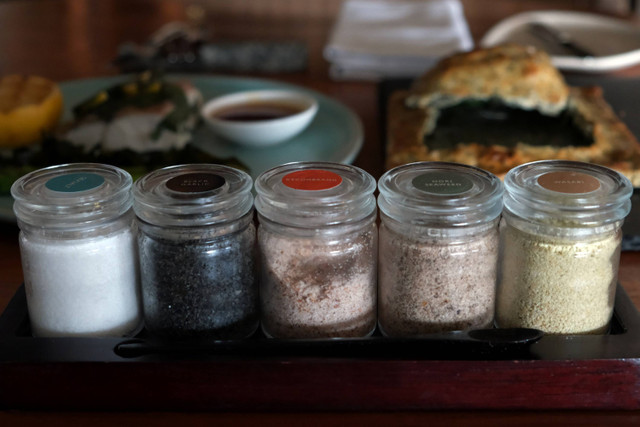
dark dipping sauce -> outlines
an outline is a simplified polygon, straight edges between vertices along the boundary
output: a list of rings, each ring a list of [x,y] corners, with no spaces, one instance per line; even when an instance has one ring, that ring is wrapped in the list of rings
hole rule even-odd
[[[223,120],[238,122],[261,121],[277,119],[294,115],[300,113],[306,108],[302,105],[280,101],[272,100],[268,101],[256,101],[222,108],[213,112],[211,117]]]

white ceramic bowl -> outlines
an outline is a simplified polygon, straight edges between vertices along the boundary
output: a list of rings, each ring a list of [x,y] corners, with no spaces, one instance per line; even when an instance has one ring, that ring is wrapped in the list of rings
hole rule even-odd
[[[201,112],[203,119],[214,133],[226,139],[242,145],[256,147],[274,145],[285,141],[293,137],[302,131],[310,124],[318,109],[318,101],[313,97],[304,93],[291,90],[259,90],[253,91],[239,92],[214,98],[203,105]],[[258,106],[265,108],[271,107],[272,112],[280,106],[290,108],[290,114],[280,117],[259,119],[250,117],[249,110]],[[236,120],[229,119],[235,110]],[[239,119],[237,115],[244,115],[244,119]]]

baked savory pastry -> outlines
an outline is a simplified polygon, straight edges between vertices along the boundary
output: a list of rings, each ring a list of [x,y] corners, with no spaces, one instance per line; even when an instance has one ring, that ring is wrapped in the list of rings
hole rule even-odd
[[[546,53],[531,47],[515,45],[504,45],[455,55],[443,60],[432,69],[413,83],[409,90],[393,92],[388,101],[387,169],[403,164],[418,161],[446,161],[474,165],[502,177],[510,169],[520,164],[538,160],[553,159],[573,160],[601,164],[617,170],[627,176],[635,186],[640,186],[640,144],[604,99],[601,87],[569,87]]]

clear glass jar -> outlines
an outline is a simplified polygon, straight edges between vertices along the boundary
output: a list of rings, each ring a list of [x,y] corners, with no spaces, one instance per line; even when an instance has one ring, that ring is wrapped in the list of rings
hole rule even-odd
[[[261,288],[262,328],[267,336],[280,338],[364,337],[372,334],[376,325],[376,274],[377,240],[375,189],[375,181],[369,174],[353,166],[321,162],[301,162],[283,165],[265,172],[256,179],[256,208],[259,214],[258,240],[261,260]]]
[[[14,209],[21,232],[19,238],[31,329],[34,336],[121,336],[135,333],[140,328],[141,318],[134,217],[131,209],[132,201],[130,190],[133,181],[128,173],[113,166],[97,164],[67,164],[47,168],[32,172],[18,179],[10,190],[15,201]]]
[[[500,327],[525,327],[539,329],[552,334],[570,334],[601,333],[607,330],[613,312],[621,243],[621,228],[624,218],[630,210],[631,183],[619,173],[603,167],[585,163],[553,160],[529,163],[512,169],[505,178],[506,189],[504,219],[501,229],[503,251],[497,301],[496,323]]]
[[[253,197],[251,193],[252,179],[243,171],[220,165],[201,164],[172,166],[152,172],[136,182],[134,188],[134,208],[138,221],[139,231],[138,240],[145,327],[153,336],[180,340],[215,339],[240,339],[250,335],[258,328],[258,286],[256,281],[254,251],[255,241],[255,228],[253,222]]]
[[[378,292],[379,296],[379,328],[385,336],[399,337],[416,336],[437,332],[487,327],[493,323],[499,250],[498,223],[502,208],[503,185],[496,176],[474,167],[444,162],[421,162],[404,165],[388,171],[380,178],[378,204],[381,213]]]

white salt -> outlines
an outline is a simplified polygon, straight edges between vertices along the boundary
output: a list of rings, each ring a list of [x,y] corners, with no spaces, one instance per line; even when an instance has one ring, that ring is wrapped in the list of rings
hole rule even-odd
[[[138,286],[137,254],[134,235],[131,229],[127,228],[115,234],[80,240],[47,240],[21,234],[20,243],[27,298],[32,331],[35,336],[118,336],[133,332],[141,322],[140,300]]]

